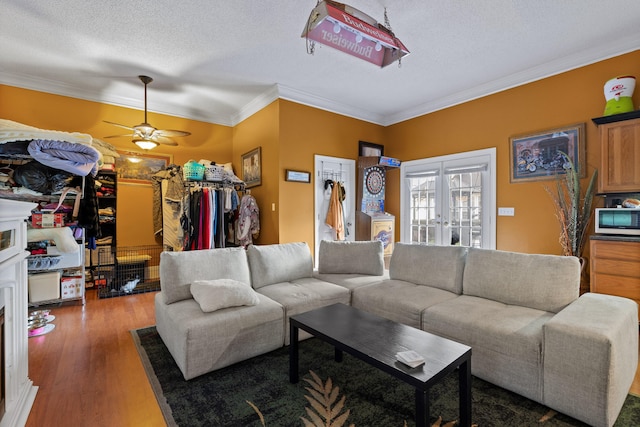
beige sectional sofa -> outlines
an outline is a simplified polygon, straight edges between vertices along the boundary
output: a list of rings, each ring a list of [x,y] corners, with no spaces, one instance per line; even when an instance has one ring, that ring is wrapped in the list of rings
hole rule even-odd
[[[310,252],[306,244],[298,243],[203,251],[163,253],[161,257],[161,291],[155,299],[157,329],[184,375],[188,379],[288,344],[288,316],[339,302],[464,343],[472,347],[472,374],[594,426],[611,426],[617,417],[633,380],[638,362],[637,303],[624,298],[595,294],[579,295],[580,267],[577,258],[548,255],[538,255],[448,246],[444,247],[396,244],[388,272],[384,268],[381,242],[323,242],[320,247],[317,271],[313,271]],[[234,305],[210,312],[203,312],[206,300],[198,295],[199,302],[191,296],[191,284],[199,280],[218,282],[230,279],[245,292],[256,294],[249,305]],[[221,291],[212,291],[213,298],[220,299]]]

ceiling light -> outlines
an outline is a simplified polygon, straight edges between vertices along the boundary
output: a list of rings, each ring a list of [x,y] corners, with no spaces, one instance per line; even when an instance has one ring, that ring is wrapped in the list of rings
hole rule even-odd
[[[318,3],[311,13],[301,36],[307,39],[307,52],[313,55],[315,42],[331,47],[353,56],[383,67],[397,61],[399,65],[402,57],[410,53],[407,49],[391,30],[385,9],[385,25],[380,24],[364,13],[348,5],[329,0],[325,0]],[[348,31],[340,31],[344,28]]]
[[[150,150],[158,146],[158,145],[159,144],[154,141],[147,139],[134,139],[133,142],[139,147],[144,150]]]

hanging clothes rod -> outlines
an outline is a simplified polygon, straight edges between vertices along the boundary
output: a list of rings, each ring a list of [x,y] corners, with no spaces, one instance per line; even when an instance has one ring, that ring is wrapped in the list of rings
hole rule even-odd
[[[185,181],[184,183],[185,187],[192,188],[200,188],[204,187],[213,188],[234,188],[238,191],[245,191],[245,183],[216,182],[206,181]]]

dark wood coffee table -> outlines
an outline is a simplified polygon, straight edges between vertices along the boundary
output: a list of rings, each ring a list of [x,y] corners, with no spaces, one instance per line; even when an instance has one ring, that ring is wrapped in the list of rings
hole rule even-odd
[[[343,304],[335,304],[290,317],[290,383],[297,383],[299,378],[298,337],[300,328],[335,347],[335,360],[340,362],[344,351],[416,388],[415,389],[416,423],[417,427],[425,427],[429,425],[429,389],[451,372],[459,367],[459,413],[461,426],[471,426],[471,348],[467,346],[412,327],[388,320]],[[425,364],[414,369],[396,361],[396,352],[414,350],[425,359]]]

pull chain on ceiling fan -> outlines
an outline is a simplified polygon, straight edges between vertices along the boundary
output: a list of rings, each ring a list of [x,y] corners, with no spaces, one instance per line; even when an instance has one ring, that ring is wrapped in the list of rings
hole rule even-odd
[[[153,81],[151,77],[140,75],[139,78],[144,85],[144,122],[136,126],[132,127],[104,120],[104,122],[133,131],[131,134],[117,135],[108,136],[104,138],[128,137],[132,137],[132,141],[142,149],[149,150],[154,148],[161,144],[172,146],[177,146],[177,143],[170,138],[177,137],[190,136],[190,132],[175,130],[168,130],[156,129],[147,122],[147,85]]]

